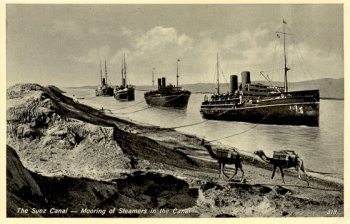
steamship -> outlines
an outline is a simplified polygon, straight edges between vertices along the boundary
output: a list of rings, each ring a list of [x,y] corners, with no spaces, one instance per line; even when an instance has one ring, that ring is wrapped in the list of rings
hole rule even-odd
[[[319,90],[288,91],[287,72],[290,68],[286,67],[286,56],[284,56],[284,87],[277,87],[269,80],[271,86],[258,83],[256,84],[251,83],[249,70],[241,73],[242,81],[238,87],[238,76],[233,74],[230,78],[230,92],[225,94],[220,94],[219,85],[219,61],[217,56],[217,93],[211,96],[211,98],[206,97],[202,103],[200,111],[204,119],[226,120],[268,124],[293,125],[319,126]],[[284,28],[285,21],[283,23],[283,32],[279,32],[285,35]],[[261,74],[265,79],[267,77],[261,72]],[[284,48],[285,50],[285,41]]]
[[[102,77],[102,72],[101,63],[100,66],[100,83],[95,90],[95,95],[98,96],[113,96],[113,89],[112,87],[108,85],[107,80],[107,71],[106,60],[105,63],[105,77]]]
[[[178,77],[179,79],[178,70],[178,62],[180,61],[178,58],[177,65],[177,84],[176,86],[169,84],[171,85],[166,85],[166,77],[158,78],[158,89],[154,91],[154,76],[153,72],[154,70],[153,68],[152,74],[153,90],[149,91],[144,94],[144,97],[147,103],[148,104],[152,106],[168,107],[181,108],[186,108],[191,94],[191,92],[187,90],[185,90],[178,86]]]
[[[114,98],[121,101],[131,101],[135,100],[135,88],[133,85],[127,84],[126,69],[125,54],[124,57],[122,59],[122,68],[121,72],[122,76],[122,83],[120,86],[116,86],[116,87],[114,90]]]

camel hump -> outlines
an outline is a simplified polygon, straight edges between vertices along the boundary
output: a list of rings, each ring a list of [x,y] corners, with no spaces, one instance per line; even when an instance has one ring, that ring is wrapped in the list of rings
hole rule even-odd
[[[273,155],[273,159],[277,160],[282,161],[288,162],[292,164],[295,163],[297,158],[299,158],[298,154],[297,154],[292,150],[283,150],[279,151],[274,151]]]
[[[288,155],[294,157],[298,157],[298,156],[297,152],[296,154],[294,150],[281,150],[279,151],[274,151],[274,155],[276,152],[276,154],[283,155]]]
[[[230,149],[231,150],[225,149],[217,149],[216,152],[218,157],[221,158],[229,158],[236,157],[238,153],[237,151]]]
[[[278,160],[284,161],[288,161],[289,157],[290,156],[288,152],[284,151],[274,151],[273,154],[273,159]]]
[[[294,150],[283,150],[279,151],[282,152],[286,153],[290,155],[297,155]]]
[[[289,156],[291,160],[296,160],[294,159],[299,158],[298,154],[294,152],[296,151],[292,150],[286,150],[283,152],[286,152]]]

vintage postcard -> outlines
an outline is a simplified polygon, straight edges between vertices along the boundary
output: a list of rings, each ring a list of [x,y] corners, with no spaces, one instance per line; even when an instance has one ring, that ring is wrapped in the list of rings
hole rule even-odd
[[[2,174],[3,192],[0,223],[25,222],[72,222],[71,218],[79,218],[83,222],[137,222],[144,218],[157,218],[151,220],[176,222],[185,217],[187,221],[262,222],[294,222],[296,217],[301,222],[347,223],[349,219],[345,196],[347,152],[346,79],[346,21],[348,6],[346,2],[295,4],[277,3],[271,4],[230,2],[197,4],[189,2],[170,2],[166,4],[150,4],[129,2],[85,3],[66,2],[53,4],[2,2],[4,56],[0,62],[5,66],[3,73],[3,161]]]

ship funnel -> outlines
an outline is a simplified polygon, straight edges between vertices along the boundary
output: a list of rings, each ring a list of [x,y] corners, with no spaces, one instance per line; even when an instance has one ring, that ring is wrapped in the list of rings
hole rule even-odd
[[[158,78],[158,88],[159,90],[162,86],[162,79],[160,78]]]
[[[162,77],[162,86],[163,88],[166,87],[166,78],[164,77]]]
[[[244,89],[246,85],[246,84],[250,84],[251,83],[250,78],[250,72],[248,71],[244,71],[241,73],[242,81],[242,90],[244,90]]]
[[[230,90],[233,95],[237,89],[238,91],[238,76],[236,75],[231,75],[230,78]]]

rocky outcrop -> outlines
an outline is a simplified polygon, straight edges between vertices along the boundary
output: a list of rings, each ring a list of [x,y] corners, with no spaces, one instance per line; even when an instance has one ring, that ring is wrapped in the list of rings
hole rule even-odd
[[[7,176],[6,180],[7,188],[7,216],[14,217],[18,216],[18,209],[21,208],[38,207],[47,203],[47,200],[42,193],[40,187],[37,183],[35,179],[33,178],[32,173],[25,168],[20,161],[18,156],[14,150],[11,147],[7,146],[6,154],[7,160],[6,174]],[[40,216],[37,214],[23,213],[19,216],[26,217],[31,217]]]
[[[131,123],[106,115],[100,111],[78,103],[68,97],[64,96],[58,88],[53,86],[45,87],[35,84],[26,84],[22,85],[15,85],[7,90],[7,143],[16,150],[25,166],[35,172],[50,176],[66,175],[73,177],[85,177],[104,180],[116,178],[122,173],[134,168],[149,169],[156,169],[163,164],[178,165],[183,167],[196,165],[193,161],[180,152],[167,148],[148,138],[131,133]]]
[[[183,209],[193,207],[197,201],[198,191],[195,189],[190,189],[188,183],[173,176],[150,172],[150,173],[137,172],[129,174],[125,174],[123,179],[116,179],[111,182],[98,181],[86,178],[56,177],[47,177],[30,172],[22,165],[16,153],[12,148],[8,146],[7,151],[7,217],[14,217],[106,217],[110,216],[115,217],[147,217],[157,215],[150,212],[151,209]],[[107,210],[115,208],[115,212],[111,214],[98,212],[85,212],[97,210],[102,208]],[[139,209],[147,212],[130,212]],[[63,211],[61,214],[56,211]],[[28,208],[27,212],[23,211]]]

